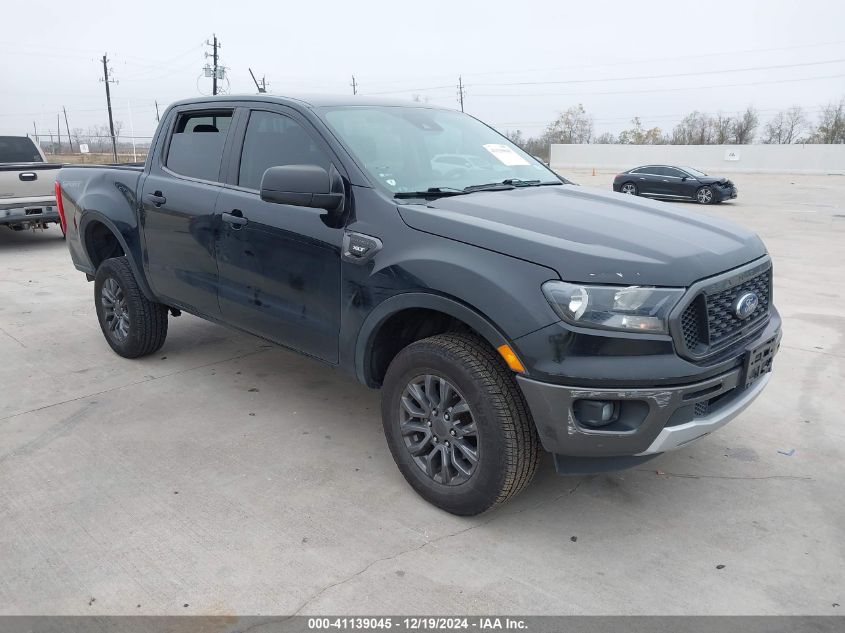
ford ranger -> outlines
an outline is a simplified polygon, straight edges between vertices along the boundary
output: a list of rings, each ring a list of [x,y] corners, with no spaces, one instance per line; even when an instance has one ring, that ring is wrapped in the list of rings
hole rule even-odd
[[[479,120],[454,110],[353,97],[288,98],[260,95],[189,99],[172,105],[162,118],[144,167],[63,167],[58,178],[59,206],[73,263],[93,281],[96,313],[107,344],[127,359],[151,354],[164,345],[169,317],[185,312],[247,332],[346,370],[365,385],[382,390],[381,416],[388,446],[401,473],[421,496],[449,512],[471,516],[506,501],[529,484],[544,448],[560,473],[585,473],[630,467],[713,432],[743,411],[764,390],[781,335],[781,320],[772,302],[772,262],[758,235],[734,224],[650,200],[573,186]]]

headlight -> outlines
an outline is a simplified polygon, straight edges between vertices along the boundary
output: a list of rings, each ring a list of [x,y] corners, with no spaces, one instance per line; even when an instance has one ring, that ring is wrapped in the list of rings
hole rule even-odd
[[[593,286],[573,284],[560,281],[548,281],[542,285],[543,292],[557,314],[565,321],[577,326],[627,331],[638,331],[652,333],[668,333],[668,315],[684,294],[684,289],[676,288]]]

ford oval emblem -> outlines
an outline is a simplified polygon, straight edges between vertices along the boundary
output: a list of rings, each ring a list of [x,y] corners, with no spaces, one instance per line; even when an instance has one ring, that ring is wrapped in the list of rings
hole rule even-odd
[[[759,297],[754,292],[749,292],[741,295],[737,298],[733,306],[733,311],[736,317],[740,319],[745,319],[751,316],[759,305]]]

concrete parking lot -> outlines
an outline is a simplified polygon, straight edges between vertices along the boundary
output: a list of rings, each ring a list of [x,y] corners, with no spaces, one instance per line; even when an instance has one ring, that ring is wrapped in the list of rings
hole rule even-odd
[[[714,435],[631,471],[585,477],[558,477],[546,459],[533,486],[510,504],[480,517],[463,519],[439,511],[417,497],[395,467],[383,439],[376,392],[317,362],[187,315],[170,321],[170,333],[162,352],[140,361],[122,360],[106,346],[94,315],[93,288],[73,267],[58,230],[0,234],[0,614],[431,614],[841,614],[845,608],[845,390],[845,177],[736,175],[740,199],[717,207],[678,204],[681,209],[731,218],[761,233],[775,259],[775,300],[784,318],[784,340],[768,390],[745,414]],[[585,186],[609,187],[613,173],[566,173]]]

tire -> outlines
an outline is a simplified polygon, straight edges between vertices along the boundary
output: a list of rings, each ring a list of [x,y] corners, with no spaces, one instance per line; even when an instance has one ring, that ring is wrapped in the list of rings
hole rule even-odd
[[[696,201],[700,204],[713,204],[715,200],[715,194],[713,190],[710,186],[704,186],[699,188],[696,192],[695,197]]]
[[[381,400],[383,424],[388,445],[398,468],[415,491],[432,504],[450,513],[467,516],[481,513],[505,502],[526,487],[535,475],[540,455],[539,439],[525,401],[513,375],[493,349],[483,340],[469,334],[445,333],[415,342],[401,350],[391,363],[385,377]],[[431,397],[428,407],[411,393],[421,394]],[[449,388],[445,410],[436,410]],[[468,458],[474,449],[475,464]],[[448,457],[445,468],[443,456]],[[418,449],[415,457],[411,449]]]
[[[148,300],[143,294],[125,257],[117,257],[105,260],[100,264],[95,276],[94,293],[96,310],[101,329],[108,343],[117,354],[126,358],[135,358],[151,354],[159,350],[165,342],[168,325],[168,310],[166,306]]]
[[[621,193],[635,196],[638,195],[638,189],[635,183],[631,182],[626,182],[621,185],[620,190]]]

